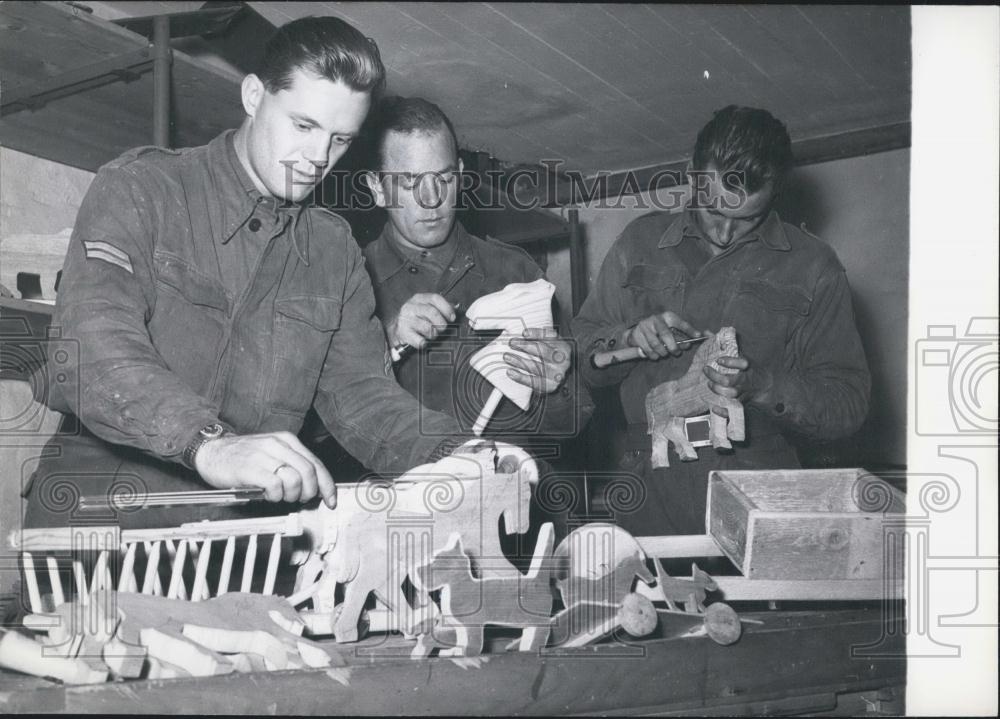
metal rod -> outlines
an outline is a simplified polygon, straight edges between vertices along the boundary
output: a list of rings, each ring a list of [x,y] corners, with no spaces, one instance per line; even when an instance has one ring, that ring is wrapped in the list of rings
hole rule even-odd
[[[154,71],[154,106],[153,129],[153,144],[162,147],[170,147],[170,133],[169,129],[170,115],[171,56],[169,17],[161,14],[153,19]]]
[[[141,494],[134,497],[115,497],[110,500],[106,495],[91,495],[80,497],[78,507],[81,511],[94,510],[107,510],[110,504],[110,509],[124,509],[187,505],[224,505],[241,504],[265,499],[263,488],[246,488],[215,490],[200,490]]]

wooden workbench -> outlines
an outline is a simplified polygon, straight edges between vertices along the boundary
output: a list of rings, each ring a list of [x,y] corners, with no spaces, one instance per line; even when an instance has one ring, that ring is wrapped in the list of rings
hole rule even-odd
[[[301,670],[189,679],[134,681],[71,687],[33,678],[0,672],[0,712],[270,714],[459,714],[520,714],[647,713],[712,714],[901,713],[906,672],[903,633],[897,625],[891,632],[878,607],[852,610],[743,613],[746,618],[762,620],[763,624],[745,624],[743,637],[734,646],[719,646],[706,637],[654,638],[628,644],[612,643],[544,655],[507,653],[491,655],[480,668],[464,668],[447,659],[410,660],[406,655],[410,645],[399,638],[370,640],[354,645],[342,645],[351,668],[348,687],[328,676],[325,670]],[[896,656],[880,659],[852,657],[852,647],[880,643],[879,652]],[[372,656],[373,651],[394,653],[398,656]]]

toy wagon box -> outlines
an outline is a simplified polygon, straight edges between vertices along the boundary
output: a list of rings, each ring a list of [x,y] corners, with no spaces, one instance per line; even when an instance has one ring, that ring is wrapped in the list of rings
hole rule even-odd
[[[707,530],[724,553],[748,579],[878,579],[883,577],[886,531],[901,529],[905,512],[905,494],[864,469],[829,469],[825,470],[782,470],[714,471],[709,474],[706,520]]]

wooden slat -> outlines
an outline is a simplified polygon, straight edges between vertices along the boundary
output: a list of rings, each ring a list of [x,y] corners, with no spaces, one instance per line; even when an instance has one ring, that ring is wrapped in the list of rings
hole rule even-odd
[[[187,541],[180,541],[172,552],[173,556],[169,586],[168,587],[167,598],[177,598],[182,599],[186,597],[186,589],[183,577],[183,573],[184,565],[187,554]],[[173,549],[173,544],[167,541],[168,552]]]
[[[132,543],[127,546],[126,554],[122,564],[122,568],[119,579],[118,591],[123,592],[136,592],[136,582],[134,568],[138,543]]]
[[[880,580],[757,580],[728,576],[714,576],[720,598],[728,602],[741,601],[875,601],[903,599],[904,583]],[[656,602],[662,600],[658,587],[650,587],[638,581],[636,591]]]
[[[49,580],[52,590],[54,607],[57,607],[64,603],[65,599],[58,565],[55,557],[49,554],[46,559]]]
[[[245,557],[240,591],[245,593],[250,591],[253,578],[253,571],[256,560],[257,548],[257,534],[252,534],[249,538]]]
[[[145,544],[147,556],[147,562],[145,575],[142,589],[142,593],[149,595],[157,591],[156,587],[158,580],[159,561],[161,544],[158,540]]]
[[[43,611],[38,583],[33,558],[30,552],[24,552],[22,555],[25,582],[27,586],[29,597],[29,604],[33,613],[39,613]]]
[[[648,557],[654,558],[716,557],[725,555],[710,535],[677,535],[675,536],[654,536],[636,537],[636,540]]]
[[[263,594],[268,595],[272,595],[278,569],[281,550],[281,544],[282,536],[279,534],[275,534],[272,541],[266,569],[265,580],[263,590]]]
[[[195,579],[192,587],[191,598],[192,601],[200,601],[210,596],[207,583],[207,573],[211,552],[212,540],[205,540],[200,549],[197,562]]]
[[[235,536],[229,536],[226,541],[222,565],[216,595],[221,595],[228,592],[235,551]]]

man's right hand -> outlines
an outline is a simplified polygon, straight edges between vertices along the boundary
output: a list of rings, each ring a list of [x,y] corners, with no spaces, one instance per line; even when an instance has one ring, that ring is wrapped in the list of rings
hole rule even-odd
[[[194,459],[195,467],[204,481],[215,488],[259,487],[265,489],[265,498],[272,502],[305,502],[320,494],[328,507],[334,507],[336,503],[336,487],[332,477],[320,461],[290,432],[275,432],[254,435],[226,436],[205,442],[198,450]]]
[[[678,346],[676,337],[671,333],[671,328],[679,329],[691,338],[707,334],[694,328],[686,321],[671,311],[667,311],[660,314],[651,315],[637,323],[627,334],[626,341],[628,345],[639,347],[648,359],[656,360],[670,355],[679,356],[684,349],[693,345]]]
[[[413,296],[402,306],[397,316],[389,322],[386,328],[387,339],[391,348],[405,343],[416,349],[423,347],[426,343],[436,338],[448,324],[454,321],[457,316],[454,308],[450,302],[441,295],[432,293],[420,293]]]

